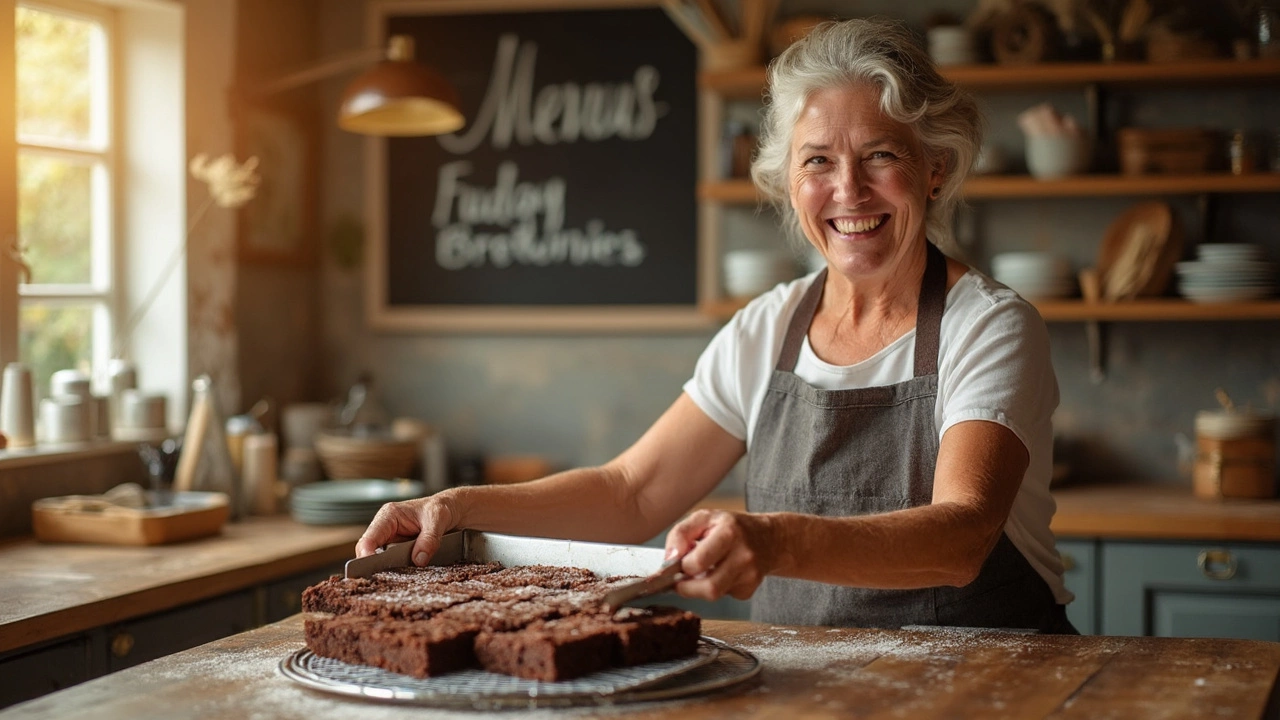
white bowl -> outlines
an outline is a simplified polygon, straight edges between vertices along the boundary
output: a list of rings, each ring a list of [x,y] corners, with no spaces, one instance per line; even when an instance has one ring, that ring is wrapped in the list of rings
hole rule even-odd
[[[1025,151],[1028,170],[1033,177],[1044,180],[1055,179],[1082,173],[1088,169],[1091,151],[1088,139],[1066,135],[1028,135],[1026,139]]]

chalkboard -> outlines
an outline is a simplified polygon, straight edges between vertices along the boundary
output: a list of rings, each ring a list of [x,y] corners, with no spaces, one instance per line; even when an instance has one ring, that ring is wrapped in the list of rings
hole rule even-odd
[[[696,48],[658,7],[478,12],[457,9],[445,15],[420,3],[413,13],[386,15],[382,33],[413,36],[419,60],[441,71],[457,88],[467,125],[457,133],[435,137],[386,139],[380,158],[377,211],[383,218],[375,272],[374,320],[388,326],[466,329],[595,328],[705,324],[696,311],[699,292],[696,192],[697,155]]]

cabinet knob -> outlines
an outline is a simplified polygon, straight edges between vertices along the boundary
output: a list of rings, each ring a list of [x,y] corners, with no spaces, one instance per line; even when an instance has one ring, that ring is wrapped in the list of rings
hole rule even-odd
[[[1197,566],[1206,577],[1216,580],[1229,580],[1236,574],[1238,565],[1231,551],[1218,549],[1208,549],[1200,551],[1197,561]]]
[[[1068,553],[1060,553],[1060,556],[1064,572],[1070,572],[1076,568],[1077,564],[1073,556]]]
[[[122,632],[115,635],[111,641],[111,650],[114,656],[120,658],[126,657],[131,651],[135,643],[134,637],[129,632]]]

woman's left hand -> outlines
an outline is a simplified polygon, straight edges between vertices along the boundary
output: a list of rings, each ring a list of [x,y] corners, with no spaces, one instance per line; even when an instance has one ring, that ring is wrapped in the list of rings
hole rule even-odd
[[[666,539],[667,558],[683,555],[681,569],[686,578],[675,586],[676,591],[687,597],[715,600],[725,595],[744,600],[751,596],[767,574],[777,569],[781,554],[773,523],[767,515],[699,509],[673,526]]]

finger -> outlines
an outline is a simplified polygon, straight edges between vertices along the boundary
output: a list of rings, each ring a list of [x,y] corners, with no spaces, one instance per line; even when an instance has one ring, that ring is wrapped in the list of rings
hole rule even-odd
[[[713,517],[712,512],[705,510],[700,510],[691,514],[672,527],[666,538],[666,559],[670,559],[687,554],[708,529]]]
[[[356,545],[356,557],[362,557],[374,554],[378,549],[397,539],[407,539],[415,536],[419,533],[420,527],[416,519],[417,512],[406,509],[409,503],[389,503],[382,506]]]
[[[693,548],[682,559],[682,571],[689,576],[698,576],[718,567],[742,539],[731,516],[726,515],[710,526]]]
[[[452,524],[448,519],[448,515],[444,507],[437,503],[426,503],[419,508],[419,513],[416,524],[421,528],[416,538],[411,556],[413,564],[420,567],[425,566],[438,550],[444,533],[452,529]]]

